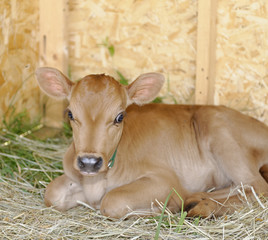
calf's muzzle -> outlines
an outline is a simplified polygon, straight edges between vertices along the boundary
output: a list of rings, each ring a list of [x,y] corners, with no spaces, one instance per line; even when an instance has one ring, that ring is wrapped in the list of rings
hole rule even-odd
[[[89,155],[86,155],[82,156],[78,156],[77,158],[77,162],[78,168],[79,168],[81,172],[89,174],[93,173],[97,173],[99,171],[103,164],[103,160],[101,157],[97,157]]]

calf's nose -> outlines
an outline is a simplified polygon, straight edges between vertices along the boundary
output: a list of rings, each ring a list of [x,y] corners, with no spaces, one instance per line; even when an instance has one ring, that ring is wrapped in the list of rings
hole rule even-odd
[[[103,159],[100,157],[90,156],[84,155],[86,156],[79,156],[77,159],[77,163],[80,170],[80,171],[90,173],[95,173],[99,171],[102,166],[103,162]]]

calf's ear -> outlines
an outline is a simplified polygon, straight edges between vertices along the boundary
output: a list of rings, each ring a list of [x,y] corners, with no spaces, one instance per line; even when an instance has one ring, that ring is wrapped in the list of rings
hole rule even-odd
[[[158,94],[162,87],[165,80],[163,75],[158,73],[148,73],[140,75],[134,82],[133,82],[127,87],[127,91],[128,95],[130,101],[129,104],[134,102],[135,103],[139,105],[145,104],[150,102],[156,98]]]
[[[61,72],[58,70],[54,68],[46,67],[37,68],[37,69],[35,73],[37,80],[42,91],[43,91],[48,95],[52,97],[57,99],[61,99],[68,98],[70,94],[71,90],[71,88],[74,84]]]

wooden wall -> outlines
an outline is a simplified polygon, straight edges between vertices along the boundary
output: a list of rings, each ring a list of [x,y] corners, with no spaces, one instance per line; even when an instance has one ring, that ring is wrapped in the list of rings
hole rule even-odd
[[[33,73],[38,63],[38,31],[39,23],[38,19],[39,13],[39,1],[18,1],[14,0],[8,1],[4,0],[0,0],[0,73],[0,124],[1,126],[3,116],[9,116],[13,113],[18,113],[26,110],[33,121],[41,115],[40,112],[39,97],[40,93],[37,85],[36,85]]]
[[[11,105],[18,113],[26,108],[32,119],[40,116],[45,108],[47,123],[59,127],[57,119],[50,119],[49,109],[56,105],[41,97],[32,73],[37,66],[46,65],[57,67],[70,76],[73,81],[91,73],[107,73],[119,79],[117,70],[130,80],[135,79],[139,74],[150,71],[162,72],[167,78],[166,84],[161,93],[166,103],[198,103],[223,104],[234,108],[268,123],[267,107],[268,63],[268,0],[171,0],[161,1],[157,0],[139,1],[127,0],[123,1],[115,0],[97,1],[79,0],[57,0],[57,6],[53,0],[20,1],[16,0],[7,1],[1,0],[0,17],[2,26],[0,34],[0,116],[6,114]],[[47,43],[51,52],[46,52],[46,61],[44,61],[43,46],[44,34],[65,36],[57,40],[57,47],[54,40]],[[60,50],[61,57],[53,59],[53,54]],[[57,103],[56,109],[63,109],[62,103]],[[47,26],[50,33],[45,33],[44,26]],[[60,13],[55,15],[56,10]]]

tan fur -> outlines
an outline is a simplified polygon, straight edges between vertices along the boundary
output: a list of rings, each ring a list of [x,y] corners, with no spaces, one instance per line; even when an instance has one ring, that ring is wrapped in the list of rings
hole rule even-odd
[[[253,186],[257,194],[268,196],[268,128],[262,123],[231,109],[220,106],[193,106],[154,104],[146,104],[155,98],[164,81],[162,75],[154,73],[144,74],[127,87],[121,85],[111,77],[103,75],[93,75],[87,76],[75,84],[71,82],[61,73],[57,70],[52,68],[39,68],[36,73],[40,87],[49,95],[58,98],[66,97],[70,102],[68,109],[72,112],[73,142],[65,155],[63,162],[65,174],[57,178],[48,185],[45,196],[45,202],[47,206],[54,206],[60,210],[66,210],[77,205],[77,201],[84,201],[96,208],[100,208],[101,213],[112,218],[120,218],[133,211],[159,212],[157,201],[164,202],[173,187],[184,200],[189,217],[199,215],[206,217],[212,214],[221,215],[234,210],[233,204],[242,204],[236,190],[231,191],[236,186],[241,184]],[[77,161],[82,156],[92,156],[103,161],[98,171],[83,172]],[[173,193],[167,206],[176,213],[181,207],[181,201],[177,195]],[[125,111],[126,115],[122,123],[115,124],[114,120],[120,112]],[[108,163],[117,148],[117,153],[113,167],[109,169]],[[253,196],[251,190],[246,189],[249,199]],[[212,187],[214,191],[207,193]]]

